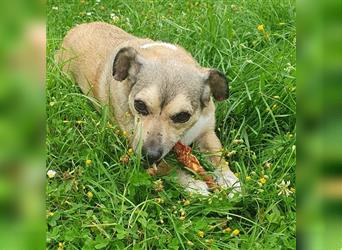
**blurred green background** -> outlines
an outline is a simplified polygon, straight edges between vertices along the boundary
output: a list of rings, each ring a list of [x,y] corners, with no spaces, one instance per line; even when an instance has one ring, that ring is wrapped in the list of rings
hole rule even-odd
[[[45,249],[45,229],[44,188],[45,176],[44,167],[45,163],[44,140],[45,110],[44,103],[45,51],[45,24],[44,7],[42,1],[1,1],[0,8],[0,130],[0,249]]]
[[[342,249],[342,133],[342,63],[341,59],[342,53],[342,1],[314,1],[302,0],[297,2],[298,11],[297,28],[298,39],[297,46],[298,74],[297,72],[298,84],[297,92],[298,100],[298,125],[297,192],[297,203],[298,207],[297,214],[297,230],[298,234],[297,243],[300,249]]]

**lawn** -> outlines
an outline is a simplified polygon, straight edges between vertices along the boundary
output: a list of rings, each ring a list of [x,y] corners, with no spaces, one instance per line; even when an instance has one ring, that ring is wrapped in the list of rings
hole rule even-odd
[[[46,105],[47,121],[47,170],[53,170],[57,173],[46,180],[47,249],[261,249],[295,249],[296,219],[295,178],[296,152],[296,52],[295,1],[289,0],[237,1],[209,0],[198,1],[124,0],[79,1],[49,0],[47,8],[48,24]],[[114,24],[135,35],[179,44],[192,53],[202,66],[216,68],[225,73],[231,79],[229,100],[217,104],[217,133],[223,144],[227,161],[242,183],[242,193],[231,198],[223,191],[205,198],[185,193],[175,182],[174,173],[160,178],[148,176],[143,169],[138,155],[131,154],[124,133],[109,122],[108,107],[101,107],[99,112],[95,111],[93,104],[70,79],[61,73],[60,66],[54,62],[53,57],[67,31],[77,24],[99,20]],[[196,154],[204,165],[211,168],[196,149]],[[171,153],[166,159],[179,168]],[[123,156],[129,159],[128,163],[123,163]]]

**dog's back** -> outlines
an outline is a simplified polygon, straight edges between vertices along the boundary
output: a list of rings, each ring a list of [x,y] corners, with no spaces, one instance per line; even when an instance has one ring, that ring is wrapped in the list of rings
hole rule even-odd
[[[100,22],[95,22],[79,25],[70,30],[64,39],[61,48],[56,54],[56,61],[63,66],[63,71],[72,77],[82,89],[83,93],[94,97],[102,102],[106,102],[106,93],[104,83],[109,83],[112,79],[108,71],[114,57],[119,48],[125,46],[130,46],[136,49],[140,54],[146,58],[163,61],[171,58],[175,58],[179,61],[196,66],[197,62],[192,57],[189,53],[179,46],[174,45],[162,42],[158,42],[148,39],[139,38],[129,34],[116,26]]]
[[[96,23],[82,24],[77,26],[70,30],[64,39],[61,48],[57,53],[55,58],[57,62],[63,64],[63,71],[75,79],[84,93],[98,98],[99,91],[98,87],[99,76],[102,72],[103,64],[110,53],[121,43],[134,38],[133,36],[114,26],[105,23],[95,22]]]

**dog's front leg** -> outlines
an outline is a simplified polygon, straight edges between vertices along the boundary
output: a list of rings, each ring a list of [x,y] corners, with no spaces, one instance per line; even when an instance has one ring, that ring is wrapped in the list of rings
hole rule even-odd
[[[240,192],[241,188],[239,180],[230,169],[227,163],[222,155],[222,146],[220,141],[214,131],[208,131],[198,138],[195,142],[199,147],[200,151],[207,154],[210,161],[214,166],[216,168],[214,172],[217,182],[221,187],[226,188],[233,188],[234,191]]]
[[[183,187],[184,187],[186,192],[198,194],[205,196],[208,196],[209,194],[209,190],[207,185],[204,181],[195,179],[192,175],[181,169],[177,169],[176,171],[177,173],[178,183]]]
[[[209,190],[207,185],[205,181],[195,179],[193,175],[190,174],[186,171],[182,169],[177,168],[176,170],[177,178],[177,182],[184,188],[186,192],[208,196],[209,194]],[[156,168],[151,167],[147,169],[147,173],[152,176],[163,176],[169,174],[173,168],[164,161],[161,161]]]

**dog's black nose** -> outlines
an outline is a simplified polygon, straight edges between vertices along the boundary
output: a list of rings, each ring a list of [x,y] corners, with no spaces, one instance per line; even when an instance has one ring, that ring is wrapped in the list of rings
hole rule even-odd
[[[161,157],[163,153],[162,149],[158,148],[149,148],[151,149],[146,149],[146,156],[149,163],[150,164],[156,163]]]

